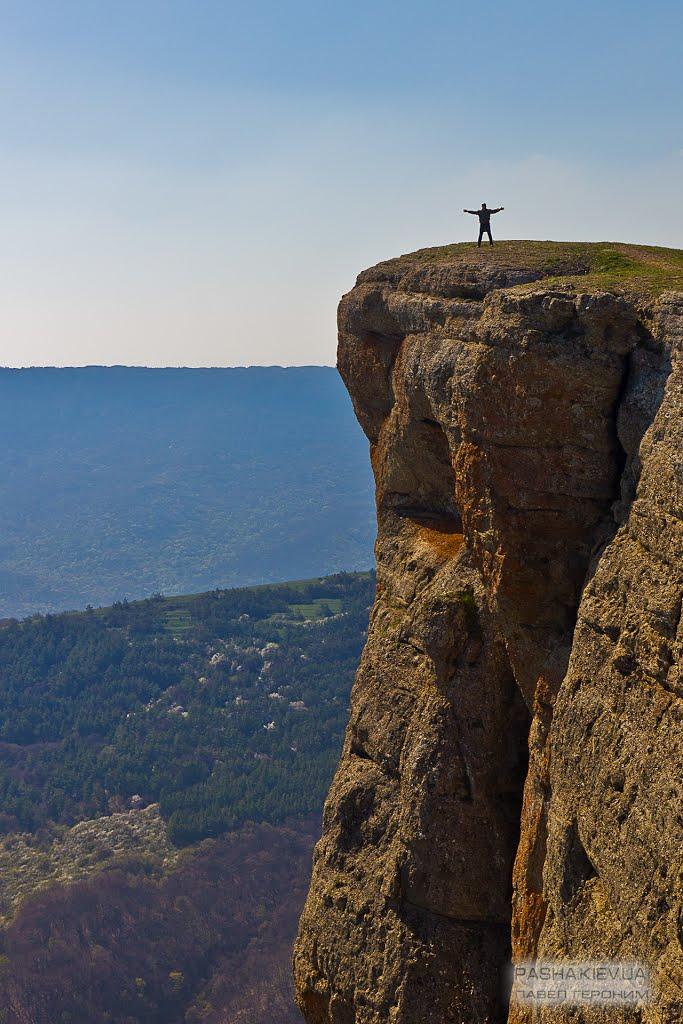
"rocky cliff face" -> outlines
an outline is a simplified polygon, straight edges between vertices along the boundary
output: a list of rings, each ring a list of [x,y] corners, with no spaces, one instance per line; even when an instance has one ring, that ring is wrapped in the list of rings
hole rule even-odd
[[[370,445],[377,492],[377,594],[340,765],[328,799],[294,960],[299,1003],[309,1024],[499,1024],[506,1021],[599,1021],[600,1011],[509,1010],[504,978],[510,958],[638,958],[652,965],[657,985],[656,1001],[641,1011],[612,1013],[609,1019],[672,1024],[683,1019],[683,756],[681,651],[683,640],[683,253],[635,247],[506,242],[490,251],[457,246],[414,254],[365,271],[339,307],[339,367]]]

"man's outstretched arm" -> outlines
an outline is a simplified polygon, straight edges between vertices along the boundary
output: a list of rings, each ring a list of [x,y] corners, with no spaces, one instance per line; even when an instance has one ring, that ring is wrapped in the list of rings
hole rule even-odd
[[[477,211],[463,209],[463,212],[470,214],[476,215],[479,212]]]
[[[490,210],[490,213],[493,214],[503,211],[504,209],[502,206],[501,208],[497,208]]]

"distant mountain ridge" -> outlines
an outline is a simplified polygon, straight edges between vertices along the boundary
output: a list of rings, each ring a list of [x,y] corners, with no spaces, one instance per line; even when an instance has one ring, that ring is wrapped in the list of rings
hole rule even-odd
[[[372,563],[374,516],[365,442],[335,369],[328,367],[257,367],[220,369],[89,367],[65,368],[0,369],[0,618],[147,596],[153,592],[180,593],[366,568]]]

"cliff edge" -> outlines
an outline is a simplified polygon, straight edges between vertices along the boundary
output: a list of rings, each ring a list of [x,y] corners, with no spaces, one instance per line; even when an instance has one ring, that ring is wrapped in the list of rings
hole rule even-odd
[[[501,1024],[506,1021],[606,1021],[598,1009],[522,1011],[506,1004],[505,969],[513,959],[640,959],[652,965],[656,989],[655,1001],[643,1009],[611,1012],[609,1021],[673,1024],[683,1019],[683,675],[681,671],[683,561],[683,251],[614,244],[505,242],[485,251],[468,244],[421,251],[366,270],[340,304],[338,365],[369,443],[378,499],[377,593],[339,769],[330,790],[294,959],[299,1004],[309,1024]]]

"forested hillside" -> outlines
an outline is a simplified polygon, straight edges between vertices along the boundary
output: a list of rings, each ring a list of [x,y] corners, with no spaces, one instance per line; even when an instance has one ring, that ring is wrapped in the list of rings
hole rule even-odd
[[[0,629],[0,924],[0,1006],[8,1008],[0,1021],[190,1024],[262,1020],[256,1007],[282,1004],[281,1023],[297,1019],[291,998],[288,961],[323,800],[339,751],[352,679],[365,636],[375,577],[369,573],[174,598],[158,597],[99,609],[6,622]],[[252,991],[245,1006],[245,977],[237,981],[246,962]]]
[[[335,369],[328,367],[201,369],[156,369],[121,367],[0,370],[0,618],[150,596],[153,592],[179,593],[304,577],[371,566],[374,525],[367,447]]]

